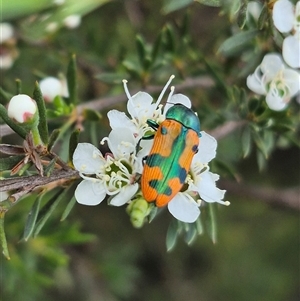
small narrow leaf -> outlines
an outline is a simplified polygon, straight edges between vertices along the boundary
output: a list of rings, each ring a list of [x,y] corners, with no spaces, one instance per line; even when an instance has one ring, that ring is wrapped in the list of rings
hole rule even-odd
[[[268,157],[268,153],[267,148],[263,139],[260,135],[261,134],[255,131],[253,131],[253,138],[256,145],[263,155],[264,155],[265,159],[269,158]]]
[[[68,189],[64,189],[63,191],[59,191],[53,198],[48,201],[48,202],[42,210],[42,212],[40,212],[36,226],[34,230],[33,236],[36,237],[39,233],[59,203],[66,197],[69,192],[69,191],[70,186]]]
[[[156,39],[151,52],[151,59],[154,64],[155,62],[156,58],[157,59],[159,52],[161,48],[162,42],[163,32],[161,31]]]
[[[241,32],[233,36],[232,36],[223,42],[223,44],[219,47],[218,52],[219,52],[226,56],[232,56],[238,53],[246,47],[244,46],[249,45],[249,44],[257,35],[258,34],[258,30],[254,29],[256,30],[252,30]]]
[[[217,242],[217,228],[216,219],[215,204],[213,203],[209,203],[207,204],[208,208],[208,214],[207,227],[207,231],[209,236],[214,244]]]
[[[263,29],[263,28],[269,17],[269,13],[268,4],[266,3],[264,4],[259,17],[258,20],[258,28],[259,30]]]
[[[195,1],[205,5],[208,6],[216,7],[220,7],[221,5],[221,0],[195,0]]]
[[[137,35],[136,38],[136,45],[138,56],[141,66],[145,67],[146,51],[146,44],[143,38],[139,35]]]
[[[166,32],[165,30],[166,35],[166,39],[165,44],[166,50],[172,53],[175,52],[176,45],[175,40],[175,36],[173,28],[169,25],[166,26]]]
[[[4,158],[0,158],[0,171],[10,170],[18,163],[24,158],[24,155],[19,155],[17,156],[12,156]]]
[[[9,118],[7,114],[7,110],[5,108],[1,103],[0,106],[0,116],[7,125],[16,133],[21,137],[24,139],[25,139],[27,135],[27,131],[22,127],[17,124],[11,119]]]
[[[197,236],[197,230],[195,224],[188,224],[188,228],[185,235],[184,239],[187,244],[190,245],[192,244]]]
[[[178,231],[177,226],[177,222],[174,218],[169,225],[166,238],[166,244],[167,250],[168,252],[172,250],[175,246],[177,241]]]
[[[2,250],[2,252],[6,259],[10,259],[9,251],[8,250],[6,236],[4,226],[4,221],[5,213],[0,211],[0,238]]]
[[[77,101],[77,72],[76,57],[77,56],[73,55],[72,56],[69,63],[67,71],[67,81],[69,96],[68,100],[67,100],[69,105],[71,104],[75,104]]]
[[[15,80],[16,84],[16,95],[23,93],[22,92],[22,81],[19,79],[17,79]]]
[[[39,115],[39,120],[38,129],[40,137],[42,141],[45,145],[47,145],[49,137],[48,134],[48,129],[47,118],[45,102],[43,97],[42,93],[38,84],[38,82],[35,83],[35,88],[33,93],[33,97],[35,100],[37,104]]]
[[[243,28],[244,27],[246,23],[247,11],[248,1],[243,1],[238,13],[237,22],[238,25],[242,30]]]
[[[163,8],[162,9],[164,14],[167,14],[185,7],[192,3],[194,1],[192,0],[167,0]]]
[[[46,177],[50,176],[50,175],[53,171],[55,167],[56,161],[57,161],[56,158],[53,158],[48,164],[45,169],[44,172],[44,176],[48,176]]]
[[[251,136],[251,131],[250,127],[245,127],[244,131],[243,131],[241,139],[243,155],[243,158],[245,158],[250,154],[251,150],[251,141],[252,143]]]
[[[76,203],[76,199],[75,196],[73,196],[67,205],[61,217],[60,221],[64,221],[68,216],[71,211]]]
[[[60,129],[56,129],[54,130],[53,130],[49,138],[49,140],[47,148],[48,151],[51,151],[52,148],[56,142],[59,137],[59,135],[61,131]]]
[[[31,236],[33,232],[36,222],[38,214],[40,207],[41,200],[42,198],[42,194],[40,194],[35,201],[29,213],[26,221],[25,226],[23,237],[26,242]]]

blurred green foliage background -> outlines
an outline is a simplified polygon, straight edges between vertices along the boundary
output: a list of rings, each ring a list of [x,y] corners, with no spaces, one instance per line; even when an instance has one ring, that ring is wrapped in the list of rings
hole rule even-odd
[[[11,260],[0,257],[0,300],[27,301],[39,300],[108,301],[150,301],[154,300],[175,301],[296,301],[300,300],[299,245],[299,211],[283,206],[268,204],[262,200],[248,195],[238,196],[229,192],[225,195],[232,205],[228,207],[217,207],[218,242],[214,245],[206,234],[198,238],[192,246],[188,246],[181,240],[172,252],[166,253],[165,238],[171,217],[165,212],[158,216],[155,221],[139,230],[133,228],[124,209],[108,207],[105,203],[95,207],[76,205],[66,221],[59,222],[63,208],[58,208],[37,237],[25,242],[20,240],[27,214],[31,207],[34,197],[29,197],[8,212],[5,222]],[[220,14],[220,8],[209,7],[196,3],[165,15],[162,1],[110,1],[95,9],[100,2],[91,1],[91,10],[82,11],[84,15],[80,27],[71,30],[63,27],[56,32],[41,38],[37,21],[29,22],[22,13],[14,15],[3,11],[2,18],[16,26],[18,39],[17,46],[19,55],[11,69],[1,71],[1,86],[8,91],[15,91],[14,78],[22,79],[22,92],[32,94],[34,81],[46,75],[56,76],[65,72],[71,54],[76,53],[78,68],[79,98],[81,102],[105,96],[123,94],[123,87],[117,79],[128,78],[130,90],[139,89],[143,86],[164,84],[171,74],[176,74],[175,85],[188,77],[194,77],[205,74],[205,62],[197,61],[200,56],[211,62],[214,68],[228,77],[228,86],[239,68],[239,55],[226,58],[216,53],[221,44],[231,33],[233,29],[226,13]],[[271,154],[264,171],[259,172],[255,152],[242,161],[238,130],[219,142],[217,158],[226,162],[245,183],[264,185],[278,189],[293,187],[299,184],[300,151],[294,146],[278,148]],[[163,28],[170,26],[174,31],[175,51],[162,55],[162,67],[153,70],[146,76],[130,71],[130,64],[138,66],[136,42],[137,33],[149,44],[154,43]],[[184,91],[191,99],[200,116],[204,130],[210,129],[233,112],[224,110],[223,90],[213,90],[205,94],[200,87]],[[82,141],[97,143],[108,134],[109,128],[105,109],[100,122],[86,121],[81,137]],[[245,86],[245,76],[236,77],[234,84]],[[2,138],[2,143],[12,143],[14,136]],[[211,115],[214,110],[207,108],[212,104],[216,107],[215,116]],[[253,55],[254,65],[262,59]],[[121,103],[112,107],[124,109],[125,105]],[[24,6],[25,13],[34,11]],[[220,188],[226,189],[226,185],[221,182]],[[51,6],[45,10],[51,14]],[[90,129],[97,129],[96,134]]]

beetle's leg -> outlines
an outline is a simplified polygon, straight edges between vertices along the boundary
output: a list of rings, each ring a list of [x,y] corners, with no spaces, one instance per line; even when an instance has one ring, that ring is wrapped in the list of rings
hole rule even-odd
[[[158,129],[159,125],[158,123],[153,120],[149,119],[148,118],[147,123],[152,129],[156,131]]]

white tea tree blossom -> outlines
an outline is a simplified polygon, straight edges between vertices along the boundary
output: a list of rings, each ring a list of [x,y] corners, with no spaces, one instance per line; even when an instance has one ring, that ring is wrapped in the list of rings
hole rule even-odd
[[[290,67],[295,68],[300,68],[300,1],[297,1],[296,6],[289,0],[279,0],[275,2],[273,9],[273,16],[272,14],[274,24],[277,29],[286,36],[284,39],[282,47],[282,55],[285,61]]]
[[[247,85],[249,89],[258,94],[262,95],[266,95],[266,102],[270,109],[278,111],[285,109],[291,98],[298,94],[300,90],[300,77],[299,72],[290,68],[286,67],[280,55],[275,53],[265,55],[263,59],[261,64],[256,68],[255,72],[247,77]]]
[[[179,192],[168,204],[168,210],[174,217],[180,221],[188,223],[192,223],[196,221],[200,214],[200,210],[201,200],[210,203],[215,202],[226,206],[230,204],[228,201],[223,201],[224,196],[226,191],[216,187],[216,182],[219,178],[219,175],[210,172],[208,163],[216,156],[217,140],[205,132],[201,130],[201,136],[197,154],[193,158],[189,174],[186,181],[186,190]]]
[[[138,166],[135,154],[136,140],[130,131],[126,128],[113,129],[108,137],[103,139],[103,142],[106,141],[111,152],[103,155],[98,148],[89,143],[79,143],[73,154],[73,163],[75,168],[79,173],[83,180],[77,187],[75,191],[75,197],[78,203],[85,205],[97,205],[103,201],[106,195],[111,196],[110,204],[116,206],[120,206],[130,201],[136,193],[138,189],[138,184],[134,181],[135,176],[138,171]]]

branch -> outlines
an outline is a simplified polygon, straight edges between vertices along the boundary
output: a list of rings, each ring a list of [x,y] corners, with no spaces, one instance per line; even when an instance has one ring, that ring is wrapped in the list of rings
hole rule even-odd
[[[214,129],[215,130],[207,131],[207,132],[216,139],[219,140],[227,136],[239,128],[244,127],[242,126],[246,125],[247,121],[229,121],[224,124]]]
[[[256,186],[242,183],[238,183],[233,181],[227,180],[220,181],[222,187],[228,191],[229,193],[245,199],[245,197],[253,198],[271,205],[277,205],[283,207],[288,207],[292,209],[300,210],[300,203],[299,199],[300,193],[300,187],[295,188],[285,189],[279,190],[281,189],[272,189],[274,188]]]
[[[70,168],[67,170],[56,170],[48,177],[44,177],[37,175],[28,176],[5,179],[0,181],[0,192],[3,191],[18,190],[10,196],[13,197],[13,202],[15,202],[22,196],[32,191],[37,188],[63,180],[64,182],[78,178],[80,177],[77,171]],[[60,184],[56,183],[56,187]]]
[[[84,109],[102,110],[108,107],[110,107],[116,104],[127,101],[127,98],[124,92],[122,95],[104,97],[95,99],[88,102],[83,103],[77,106],[77,111],[80,115]],[[180,90],[184,90],[197,87],[201,88],[205,88],[212,87],[214,83],[212,79],[206,76],[196,78],[187,78],[183,83],[176,85],[176,89],[180,91]],[[8,136],[14,133],[14,132],[8,125],[4,124],[5,125],[0,125],[0,137]],[[151,94],[160,92],[162,90],[162,86],[150,86],[145,89],[145,91]],[[141,90],[136,89],[132,91],[132,96],[136,93]]]

